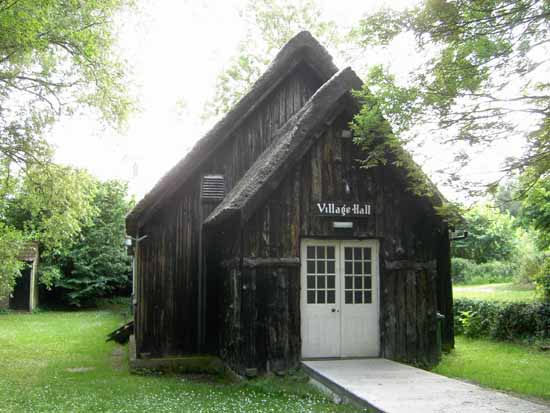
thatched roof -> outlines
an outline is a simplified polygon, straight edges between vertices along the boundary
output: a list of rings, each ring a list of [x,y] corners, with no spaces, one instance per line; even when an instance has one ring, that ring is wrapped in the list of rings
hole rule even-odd
[[[193,176],[200,166],[220,145],[224,143],[253,110],[259,106],[263,101],[300,62],[307,62],[320,78],[323,83],[338,71],[326,49],[317,42],[309,32],[304,31],[298,34],[284,46],[264,73],[256,82],[245,96],[198,142],[188,154],[172,168],[134,208],[128,215],[126,219],[127,233],[135,235],[139,225],[146,222],[158,208]]]
[[[278,185],[292,166],[302,158],[326,127],[326,121],[336,115],[343,110],[342,97],[351,90],[361,88],[362,82],[349,67],[336,74],[322,86],[316,92],[300,110],[279,129],[275,138],[223,200],[205,220],[205,224],[215,224],[220,222],[236,213],[240,213],[245,221],[254,211],[270,194]]]

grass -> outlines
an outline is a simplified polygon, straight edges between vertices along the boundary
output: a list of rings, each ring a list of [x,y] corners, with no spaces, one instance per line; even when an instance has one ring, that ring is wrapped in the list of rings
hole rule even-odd
[[[42,312],[31,314],[14,313],[0,314],[0,412],[238,412],[346,412],[357,411],[352,406],[334,404],[306,382],[305,376],[298,374],[285,378],[269,377],[232,384],[220,378],[207,380],[189,376],[145,376],[129,375],[126,348],[105,341],[105,335],[120,325],[123,320],[119,313],[110,308],[102,310],[71,312]]]
[[[479,339],[469,339],[459,335],[456,339],[456,347],[454,351],[444,356],[442,362],[435,368],[434,372],[450,377],[471,381],[491,388],[533,397],[550,400],[550,354],[539,350],[534,346],[530,346]]]
[[[525,286],[521,286],[511,283],[500,283],[496,284],[472,285],[465,286],[459,285],[453,287],[453,297],[456,298],[483,299],[481,300],[500,301],[527,302],[532,302],[536,300],[535,291],[532,287]]]

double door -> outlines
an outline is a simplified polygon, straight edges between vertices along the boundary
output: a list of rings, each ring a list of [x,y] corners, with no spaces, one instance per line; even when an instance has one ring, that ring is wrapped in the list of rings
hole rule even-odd
[[[361,357],[379,357],[379,313],[378,240],[321,240],[305,239],[301,245],[301,318],[302,358]]]

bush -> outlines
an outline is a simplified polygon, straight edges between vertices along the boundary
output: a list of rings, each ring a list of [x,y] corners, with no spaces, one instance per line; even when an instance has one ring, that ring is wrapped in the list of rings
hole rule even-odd
[[[456,334],[463,334],[469,337],[489,337],[504,340],[510,340],[528,338],[550,338],[550,303],[511,303],[464,299],[457,299],[454,303],[454,321]]]
[[[535,275],[534,280],[536,287],[537,293],[546,301],[550,301],[550,257],[546,256],[544,259],[544,263],[541,266],[537,274]]]
[[[462,258],[452,258],[451,262],[453,282],[456,284],[483,284],[503,282],[508,282],[512,281],[516,272],[516,265],[510,262],[494,261],[479,264],[468,259]]]

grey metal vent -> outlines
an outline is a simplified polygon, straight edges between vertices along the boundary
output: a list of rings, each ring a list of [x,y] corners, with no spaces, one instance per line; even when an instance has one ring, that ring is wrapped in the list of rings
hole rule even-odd
[[[218,201],[222,200],[225,196],[225,180],[223,175],[206,175],[202,177],[201,188],[201,199],[208,201]]]

